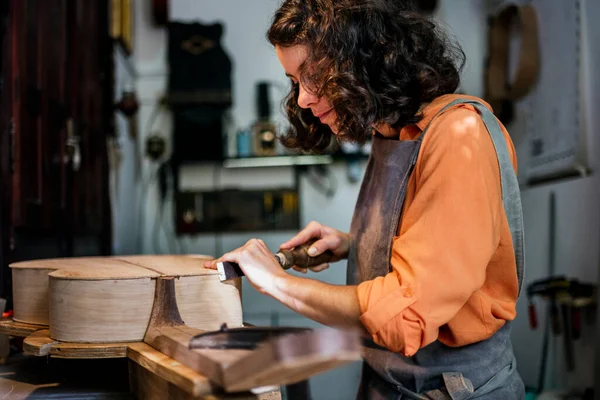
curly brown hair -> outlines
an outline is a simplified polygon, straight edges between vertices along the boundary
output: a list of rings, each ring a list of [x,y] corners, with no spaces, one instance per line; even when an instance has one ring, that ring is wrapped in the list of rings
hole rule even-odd
[[[340,138],[363,144],[372,133],[374,125],[384,123],[396,129],[420,121],[419,107],[439,96],[455,92],[460,82],[460,73],[465,61],[464,51],[449,39],[430,18],[416,11],[404,0],[285,0],[274,16],[266,37],[273,46],[288,47],[299,45],[307,46],[309,55],[299,69],[303,85],[319,96],[325,96],[337,112]],[[289,131],[280,139],[285,147],[320,153],[329,146],[333,135],[329,127],[323,124],[307,109],[298,107],[299,83],[292,83],[291,90],[284,100],[287,115],[291,125]]]

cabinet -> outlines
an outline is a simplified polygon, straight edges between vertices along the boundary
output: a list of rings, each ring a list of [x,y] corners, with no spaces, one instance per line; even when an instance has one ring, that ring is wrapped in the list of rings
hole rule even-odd
[[[4,19],[1,120],[2,182],[2,241],[0,275],[3,297],[10,294],[8,286],[10,271],[7,263],[17,260],[50,256],[70,256],[76,254],[105,254],[110,248],[110,226],[108,194],[108,170],[106,144],[113,108],[111,85],[111,45],[108,26],[108,2],[97,0],[9,0],[4,3]],[[79,241],[86,241],[85,250],[78,249]]]

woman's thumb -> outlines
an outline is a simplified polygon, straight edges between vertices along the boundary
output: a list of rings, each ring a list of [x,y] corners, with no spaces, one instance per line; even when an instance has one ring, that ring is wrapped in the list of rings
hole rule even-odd
[[[315,241],[309,248],[307,252],[309,256],[314,257],[321,254],[327,250],[329,248],[327,243],[324,239],[320,239],[320,240]]]

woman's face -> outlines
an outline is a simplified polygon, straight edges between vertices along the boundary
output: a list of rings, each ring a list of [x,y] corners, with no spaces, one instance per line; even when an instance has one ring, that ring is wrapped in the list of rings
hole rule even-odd
[[[299,68],[307,57],[308,51],[306,47],[301,45],[297,45],[290,47],[284,47],[276,46],[276,50],[277,56],[284,69],[286,74],[294,83],[299,85],[299,93],[297,101],[299,107],[306,109],[310,109],[315,117],[319,118],[322,123],[328,125],[334,134],[338,133],[336,122],[337,118],[335,111],[328,101],[324,97],[319,97],[307,90],[301,82],[299,74]]]

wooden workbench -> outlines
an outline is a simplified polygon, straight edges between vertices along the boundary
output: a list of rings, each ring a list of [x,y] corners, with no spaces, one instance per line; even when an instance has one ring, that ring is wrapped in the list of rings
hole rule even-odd
[[[143,342],[131,343],[82,345],[59,342],[51,340],[45,327],[5,320],[0,322],[0,335],[22,338],[24,352],[11,355],[0,368],[0,399],[31,399],[40,398],[63,399],[145,399],[152,400],[174,399],[181,400],[281,400],[281,395],[278,387],[263,393],[245,393],[227,394],[210,387],[210,382],[202,375],[157,351]],[[210,395],[202,394],[211,391]]]

